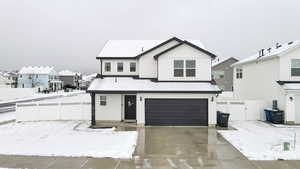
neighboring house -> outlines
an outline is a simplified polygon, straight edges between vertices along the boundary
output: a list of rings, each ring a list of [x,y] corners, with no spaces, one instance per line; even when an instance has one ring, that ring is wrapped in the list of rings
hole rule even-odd
[[[87,90],[87,89],[92,81],[95,79],[98,73],[92,73],[94,74],[87,75],[83,75],[81,80],[79,80],[79,88],[82,90]]]
[[[57,73],[54,69],[54,67],[45,66],[47,67],[40,66],[36,66],[32,67],[33,66],[27,66],[29,67],[24,67],[19,71],[18,76],[18,87],[21,88],[40,88],[40,90],[49,89],[47,90],[56,91],[62,89],[62,81],[60,81]]]
[[[285,123],[295,123],[300,124],[300,41],[294,41],[283,45],[277,44],[273,47],[261,50],[256,54],[250,57],[240,61],[234,64],[234,94],[236,98],[245,99],[256,99],[265,101],[265,107],[272,107],[272,100],[278,100],[278,108],[285,111]]]
[[[233,57],[229,57],[231,58],[219,59],[221,58],[216,58],[212,64],[212,77],[216,82],[220,89],[224,91],[232,91],[233,89],[233,67],[230,66],[238,61],[239,60]]]
[[[5,71],[6,72],[0,72],[0,87],[12,88],[16,88],[17,86],[17,73],[13,72],[9,72]]]
[[[95,79],[86,92],[91,93],[92,103],[92,125],[96,125],[96,120],[107,121],[121,121],[123,120],[136,121],[138,125],[182,125],[205,126],[216,124],[216,95],[222,91],[212,82],[211,75],[211,65],[212,61],[216,56],[204,48],[202,44],[198,41],[185,41],[175,37],[165,41],[137,40],[111,40],[107,42],[97,58],[100,63],[100,71],[101,77]]]
[[[59,72],[59,79],[63,82],[63,86],[71,86],[78,89],[79,87],[79,80],[80,82],[82,75],[81,77],[81,73],[75,72],[73,72],[69,70],[64,70]]]

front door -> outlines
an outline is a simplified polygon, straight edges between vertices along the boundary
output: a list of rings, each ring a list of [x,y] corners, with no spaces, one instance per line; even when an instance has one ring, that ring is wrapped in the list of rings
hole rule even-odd
[[[136,96],[134,95],[125,95],[125,120],[136,120]]]

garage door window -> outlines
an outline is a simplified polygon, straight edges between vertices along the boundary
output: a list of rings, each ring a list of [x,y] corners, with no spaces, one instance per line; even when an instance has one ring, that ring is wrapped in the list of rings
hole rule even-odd
[[[184,61],[182,60],[174,60],[174,77],[183,77],[184,75]]]
[[[105,96],[100,96],[100,105],[102,106],[106,106],[107,102],[107,97]]]

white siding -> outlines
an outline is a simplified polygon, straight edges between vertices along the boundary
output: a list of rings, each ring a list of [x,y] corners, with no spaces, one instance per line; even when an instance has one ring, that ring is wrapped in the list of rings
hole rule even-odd
[[[168,43],[148,53],[144,55],[139,58],[139,76],[142,78],[156,78],[157,76],[157,62],[154,58],[154,54],[155,55],[175,45],[179,43],[180,42],[174,41],[172,41]]]
[[[105,59],[103,60],[102,61],[102,74],[105,75],[138,75],[139,69],[139,68],[137,60],[133,59]],[[136,72],[130,72],[130,64],[131,62],[135,62],[136,64]],[[117,63],[118,63],[121,62],[123,63],[123,72],[117,72]],[[111,64],[111,70],[110,72],[106,72],[105,69],[105,64],[106,62],[110,62]],[[101,69],[101,66],[100,67]]]
[[[95,110],[96,120],[100,120],[115,121],[121,121],[122,119],[122,98],[121,94],[101,94],[101,95],[106,96],[107,100],[107,104],[104,106],[100,105],[100,94],[97,94],[96,93],[95,100],[96,98],[95,105]]]
[[[208,123],[210,125],[216,124],[216,99],[214,94],[180,94],[172,93],[168,94],[152,93],[140,93],[138,94],[137,95],[137,123],[142,125],[145,124],[145,99],[148,98],[187,98],[185,99],[194,98],[201,98],[208,99]],[[214,97],[213,102],[212,99],[211,101],[212,97]]]
[[[243,74],[242,79],[236,79],[236,67],[234,70],[234,94],[236,98],[246,100],[264,100],[267,104],[268,108],[272,106],[272,100],[278,100],[278,105],[280,109],[285,110],[285,95],[284,91],[280,85],[275,81],[279,81],[279,59],[273,59],[269,60],[263,61],[257,63],[253,63],[247,64],[242,66]]]
[[[296,76],[291,76],[291,59],[300,59],[300,48],[298,48],[284,55],[285,56],[280,57],[280,67],[279,65],[280,73],[280,80],[283,81],[300,81],[300,76],[294,77]]]
[[[211,57],[208,55],[200,51],[185,44],[184,44],[158,57],[158,80],[193,80],[210,81],[211,79]],[[194,77],[174,77],[173,72],[173,61],[178,59],[179,60],[196,60],[196,76]]]

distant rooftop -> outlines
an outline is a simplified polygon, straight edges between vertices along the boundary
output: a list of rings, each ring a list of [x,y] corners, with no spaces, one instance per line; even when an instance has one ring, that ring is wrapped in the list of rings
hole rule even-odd
[[[300,46],[300,42],[299,40],[297,41],[293,41],[283,44],[279,44],[279,43],[269,48],[264,49],[260,50],[261,51],[257,53],[234,64],[232,65],[241,65],[247,63],[252,62],[257,60],[270,58],[275,56],[279,56],[286,53],[287,52]]]
[[[19,74],[51,74],[53,75],[57,74],[55,70],[54,71],[54,67],[48,66],[29,66],[21,68],[21,71],[20,69]]]

